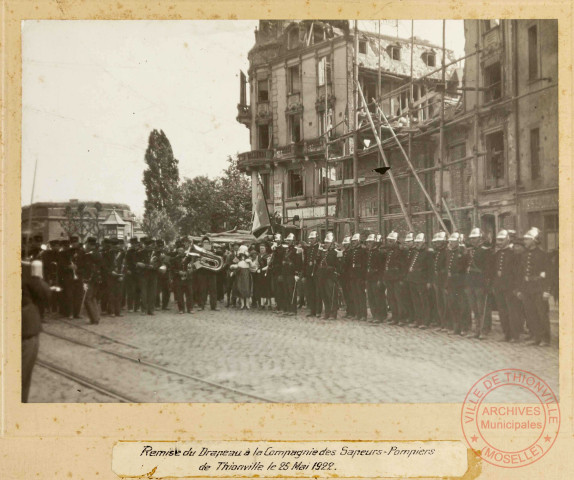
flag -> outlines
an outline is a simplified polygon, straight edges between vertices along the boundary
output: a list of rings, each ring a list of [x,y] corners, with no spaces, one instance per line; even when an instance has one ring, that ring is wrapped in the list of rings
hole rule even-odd
[[[258,237],[264,233],[271,225],[270,218],[264,193],[262,184],[258,176],[258,179],[256,193],[256,201],[255,201],[252,219],[252,227],[251,231],[254,236]]]

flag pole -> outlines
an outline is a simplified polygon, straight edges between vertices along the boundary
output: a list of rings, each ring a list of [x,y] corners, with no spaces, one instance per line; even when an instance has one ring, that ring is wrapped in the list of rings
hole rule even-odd
[[[268,217],[271,230],[271,234],[274,234],[273,226],[273,222],[271,221],[271,217],[269,213],[267,202],[265,195],[265,191],[264,191],[262,182],[260,176],[259,172],[257,172],[257,180],[261,188],[261,190],[263,194],[263,198],[265,205]]]
[[[30,240],[32,220],[33,205],[34,191],[35,189],[36,175],[38,163],[38,158],[36,155],[32,187],[30,204],[28,212],[28,224],[26,244],[26,257],[29,257]]]

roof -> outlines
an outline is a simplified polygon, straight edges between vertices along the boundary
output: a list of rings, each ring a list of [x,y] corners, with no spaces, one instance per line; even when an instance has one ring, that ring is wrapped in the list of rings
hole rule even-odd
[[[102,222],[102,225],[120,225],[122,226],[127,224],[123,220],[114,209],[112,211],[108,216],[104,222]]]

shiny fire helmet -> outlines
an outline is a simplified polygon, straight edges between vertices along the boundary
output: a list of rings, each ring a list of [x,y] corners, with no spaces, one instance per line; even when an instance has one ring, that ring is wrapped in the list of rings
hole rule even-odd
[[[367,238],[366,237],[366,242],[374,242],[376,241],[376,237],[375,234],[369,234]]]
[[[308,236],[308,240],[315,239],[317,238],[317,231],[311,231]]]
[[[424,243],[425,241],[425,235],[424,233],[421,233],[417,234],[414,240],[415,243]]]
[[[388,234],[387,239],[388,240],[398,240],[398,233],[396,231],[392,231]]]
[[[346,238],[345,236],[342,242],[343,245],[347,245],[350,244],[351,238],[350,236],[346,236]]]
[[[327,243],[332,243],[334,240],[334,236],[332,232],[328,232],[326,235],[324,242]]]
[[[483,233],[480,228],[476,227],[474,227],[471,231],[468,238],[470,239],[477,238],[481,238],[483,235]]]
[[[356,233],[352,236],[351,241],[360,241],[360,233]]]
[[[532,239],[536,241],[536,242],[540,242],[540,230],[536,227],[532,227],[524,234],[523,238],[526,239]]]

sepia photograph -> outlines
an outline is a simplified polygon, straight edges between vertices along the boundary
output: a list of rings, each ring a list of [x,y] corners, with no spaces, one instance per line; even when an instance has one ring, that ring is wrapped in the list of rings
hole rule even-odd
[[[558,21],[554,19],[380,20],[26,20],[22,22],[22,174],[21,179],[22,403],[460,403],[479,377],[506,367],[533,373],[559,393],[559,222]],[[525,387],[496,393],[490,401],[525,404],[534,398]]]

